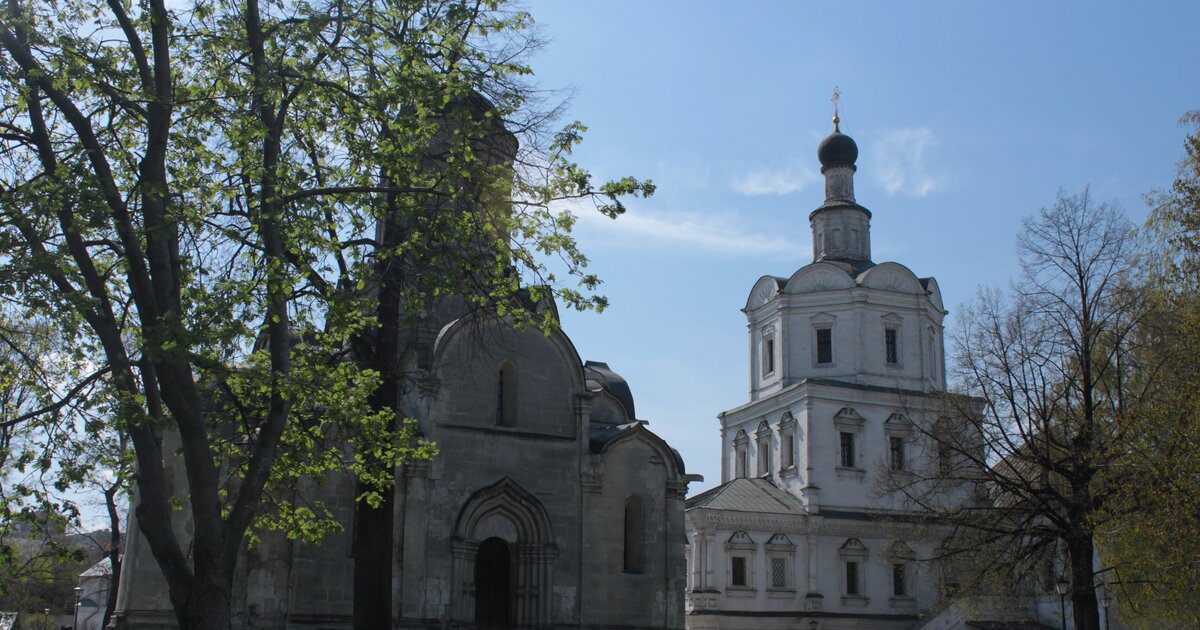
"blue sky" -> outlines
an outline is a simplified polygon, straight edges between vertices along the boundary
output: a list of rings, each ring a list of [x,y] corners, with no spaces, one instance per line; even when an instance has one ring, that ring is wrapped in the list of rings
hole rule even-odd
[[[540,0],[526,5],[551,42],[531,61],[541,87],[575,89],[566,118],[582,120],[591,129],[576,156],[600,177],[635,176],[654,179],[660,190],[616,221],[585,214],[576,231],[612,305],[603,315],[564,313],[564,327],[585,359],[604,361],[629,380],[640,417],[681,452],[690,471],[706,476],[693,492],[719,483],[718,412],[747,402],[747,322],[740,310],[755,280],[766,274],[786,276],[812,259],[808,215],[824,199],[815,146],[831,129],[831,92],[841,88],[842,129],[860,145],[856,197],[873,212],[873,251],[876,262],[893,260],[940,281],[952,329],[958,306],[983,286],[1005,286],[1016,273],[1015,238],[1021,218],[1053,203],[1058,189],[1074,194],[1088,184],[1095,199],[1120,203],[1134,222],[1145,220],[1145,193],[1170,186],[1182,149],[1181,114],[1200,107],[1200,3],[1030,2],[664,2]]]

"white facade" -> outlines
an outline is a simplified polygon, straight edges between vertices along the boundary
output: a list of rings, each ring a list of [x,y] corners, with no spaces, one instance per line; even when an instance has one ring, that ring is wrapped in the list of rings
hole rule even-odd
[[[720,414],[722,485],[688,500],[686,518],[689,537],[688,628],[811,628],[814,620],[819,628],[910,628],[939,605],[940,578],[930,566],[915,559],[930,556],[937,539],[911,523],[912,507],[887,487],[928,466],[937,466],[937,447],[914,424],[931,427],[936,418],[938,395],[945,387],[942,300],[933,278],[919,278],[900,263],[870,261],[870,212],[854,200],[853,185],[857,148],[851,139],[836,131],[818,149],[826,181],[826,202],[810,214],[815,259],[787,278],[765,276],[754,285],[744,310],[748,320],[749,403]]]

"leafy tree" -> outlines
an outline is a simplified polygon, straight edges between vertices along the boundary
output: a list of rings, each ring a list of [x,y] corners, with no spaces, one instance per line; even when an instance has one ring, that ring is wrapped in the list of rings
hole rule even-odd
[[[1113,589],[1124,609],[1139,613],[1134,620],[1151,627],[1168,622],[1192,627],[1200,623],[1200,601],[1195,597],[1200,586],[1200,467],[1195,456],[1200,434],[1196,419],[1200,404],[1200,306],[1200,180],[1200,113],[1194,112],[1183,119],[1192,129],[1185,141],[1186,154],[1171,190],[1150,197],[1152,211],[1147,225],[1153,247],[1146,263],[1151,273],[1143,295],[1152,311],[1139,332],[1145,340],[1138,378],[1145,382],[1150,394],[1127,415],[1127,456],[1118,471],[1123,482],[1113,498],[1112,507],[1120,516],[1105,532],[1104,558],[1116,577]]]
[[[73,360],[63,340],[42,322],[24,320],[15,304],[0,308],[8,317],[0,318],[0,486],[0,574],[0,601],[13,602],[5,610],[40,610],[68,605],[81,562],[106,555],[117,572],[121,563],[122,516],[128,492],[129,462],[124,435],[104,422],[108,400],[104,393],[104,370],[88,372],[88,366]],[[107,517],[107,531],[80,533],[81,500],[101,496],[100,505]],[[110,588],[106,617],[116,608],[115,588]],[[63,390],[73,382],[72,391]]]
[[[964,590],[1048,591],[1059,578],[1066,578],[1076,629],[1095,630],[1099,627],[1094,560],[1098,533],[1113,517],[1103,508],[1117,481],[1110,468],[1121,456],[1122,419],[1128,405],[1141,394],[1129,378],[1142,302],[1128,289],[1135,248],[1133,227],[1113,205],[1093,202],[1086,190],[1075,196],[1060,195],[1053,206],[1024,221],[1018,242],[1022,274],[1007,298],[998,292],[984,292],[961,310],[960,329],[954,338],[957,394],[947,396],[944,418],[926,432],[939,451],[915,477],[895,480],[891,486],[925,509],[931,525],[949,536],[938,552]]]
[[[553,110],[540,109],[521,56],[535,44],[529,16],[490,0],[281,2],[204,0],[170,11],[163,0],[22,2],[7,0],[0,19],[0,291],[61,331],[74,356],[98,366],[113,401],[104,420],[127,436],[135,458],[138,524],[166,580],[178,621],[185,628],[229,628],[233,567],[252,527],[286,527],[291,535],[316,537],[332,526],[328,514],[290,504],[288,490],[298,478],[345,470],[359,478],[361,532],[390,531],[389,485],[399,462],[431,453],[415,436],[404,402],[417,334],[449,297],[462,309],[487,309],[518,323],[553,327],[553,310],[533,308],[552,294],[574,308],[602,308],[604,299],[589,293],[597,284],[569,233],[574,217],[550,208],[555,199],[590,199],[608,216],[621,214],[620,196],[652,193],[652,184],[629,178],[599,185],[569,155],[584,129],[577,123],[551,134]],[[357,536],[355,627],[390,627],[390,590],[378,576],[390,563],[386,541]],[[180,541],[171,526],[174,510],[167,466],[181,457],[194,538]],[[562,285],[545,261],[557,259],[579,286]]]

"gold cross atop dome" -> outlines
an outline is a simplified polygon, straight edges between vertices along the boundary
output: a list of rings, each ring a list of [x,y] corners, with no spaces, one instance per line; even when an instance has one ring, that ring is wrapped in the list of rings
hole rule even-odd
[[[835,126],[835,133],[840,133],[839,125],[840,119],[838,113],[838,109],[841,93],[839,88],[835,85],[831,100],[834,106],[834,115],[832,121]]]

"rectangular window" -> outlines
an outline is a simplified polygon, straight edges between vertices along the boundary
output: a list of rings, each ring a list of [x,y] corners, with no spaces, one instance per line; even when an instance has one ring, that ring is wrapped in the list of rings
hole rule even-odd
[[[762,349],[762,371],[763,375],[772,374],[775,370],[775,364],[774,338],[767,338],[763,340]]]
[[[786,558],[780,557],[773,557],[771,560],[771,586],[774,588],[787,588],[788,584],[787,579],[786,564]]]
[[[790,433],[783,435],[781,449],[781,463],[783,468],[790,468],[794,466],[794,436]]]
[[[758,470],[758,476],[762,477],[768,475],[771,471],[771,463],[769,441],[766,439],[762,439],[757,442]]]
[[[854,434],[847,432],[840,432],[840,466],[846,468],[855,468],[855,455]]]
[[[892,471],[902,471],[906,470],[904,442],[903,438],[894,436],[889,438],[890,466]]]
[[[832,357],[832,330],[829,328],[816,329],[817,343],[817,364],[829,364],[833,362]]]
[[[887,364],[898,364],[897,329],[885,329],[885,336],[886,360]]]
[[[747,454],[746,446],[743,445],[735,447],[735,477],[742,478],[748,477]]]
[[[732,571],[731,582],[731,586],[747,586],[747,572],[746,570],[747,558],[742,556],[733,556],[731,560],[731,567]]]
[[[857,561],[849,561],[845,563],[846,579],[846,595],[856,596],[860,595],[859,580],[859,566]]]
[[[905,578],[905,565],[902,563],[893,563],[892,568],[893,596],[899,597],[908,596]]]
[[[946,475],[950,474],[951,464],[951,450],[949,445],[943,441],[939,441],[937,448],[937,465],[939,474]]]

